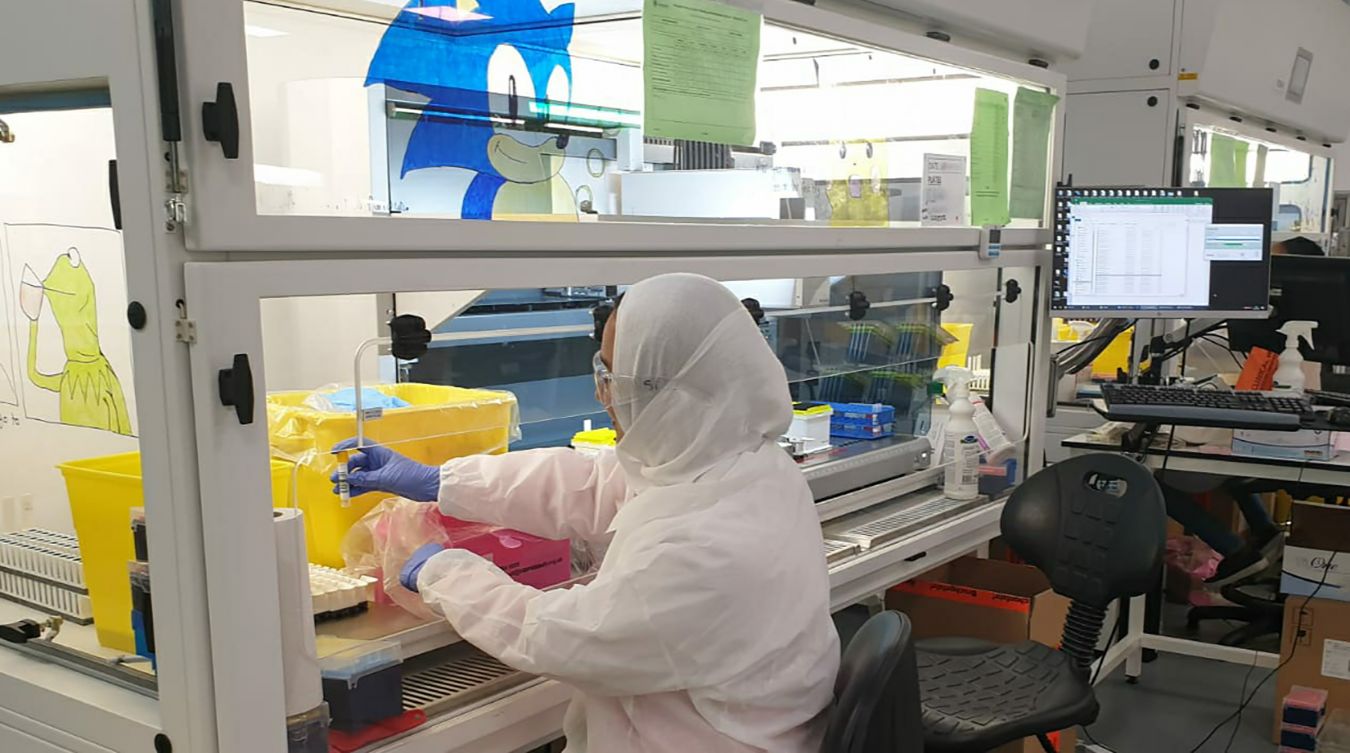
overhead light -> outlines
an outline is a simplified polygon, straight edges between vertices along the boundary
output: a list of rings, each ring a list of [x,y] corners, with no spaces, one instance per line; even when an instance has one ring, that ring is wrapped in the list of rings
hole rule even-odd
[[[254,182],[269,185],[297,187],[311,187],[323,185],[322,175],[317,171],[255,163],[254,168]]]
[[[287,36],[289,33],[266,27],[254,25],[245,25],[245,32],[247,36],[258,38],[270,38],[283,36]]]
[[[456,7],[446,6],[424,7],[407,7],[403,10],[428,17],[436,18],[440,20],[455,23],[482,20],[490,20],[492,17],[473,10],[462,10]]]

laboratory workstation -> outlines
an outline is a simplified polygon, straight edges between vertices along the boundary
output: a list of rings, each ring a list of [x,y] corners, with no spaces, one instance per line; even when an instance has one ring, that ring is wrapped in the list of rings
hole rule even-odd
[[[0,752],[30,753],[938,753],[1350,752],[1350,238],[1335,160],[1349,133],[1350,4],[1330,0],[54,0],[11,7],[0,25],[0,455]]]

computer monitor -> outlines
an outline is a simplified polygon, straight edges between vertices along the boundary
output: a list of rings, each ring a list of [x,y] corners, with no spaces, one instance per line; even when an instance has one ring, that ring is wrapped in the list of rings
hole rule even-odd
[[[1229,325],[1230,348],[1247,353],[1254,345],[1277,353],[1284,349],[1285,336],[1276,331],[1287,321],[1314,321],[1318,323],[1311,346],[1300,348],[1307,360],[1329,365],[1350,366],[1350,258],[1337,258],[1302,256],[1276,256],[1272,261],[1271,301],[1273,310],[1270,320],[1234,322]]]
[[[1273,193],[1268,189],[1059,187],[1056,193],[1052,311],[1057,315],[1079,317],[1177,318],[1200,316],[1207,318],[1265,318],[1269,309],[1269,271]]]

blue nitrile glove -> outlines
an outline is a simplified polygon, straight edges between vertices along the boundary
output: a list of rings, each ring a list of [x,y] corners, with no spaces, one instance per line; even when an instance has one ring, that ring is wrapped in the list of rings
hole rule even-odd
[[[389,493],[419,502],[432,502],[438,500],[440,483],[440,468],[421,464],[379,445],[368,445],[351,453],[348,462],[347,482],[352,497],[375,491]],[[334,446],[333,452],[350,451],[357,447],[356,439],[347,439]],[[335,469],[329,479],[335,484],[333,493],[338,494],[338,473]]]
[[[430,543],[424,545],[413,552],[400,571],[399,582],[405,588],[415,593],[418,592],[418,576],[422,568],[430,558],[445,550],[441,544]]]

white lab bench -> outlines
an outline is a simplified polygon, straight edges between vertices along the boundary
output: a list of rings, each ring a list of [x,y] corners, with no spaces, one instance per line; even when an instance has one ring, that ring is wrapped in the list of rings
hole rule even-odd
[[[17,752],[66,750],[78,753],[112,750],[153,750],[153,739],[162,729],[159,706],[154,698],[43,659],[0,646],[0,749]],[[113,659],[118,655],[99,646],[93,627],[67,623],[61,628],[58,643],[98,658]],[[0,623],[10,623],[23,619],[46,620],[47,614],[0,598]]]
[[[115,740],[114,749],[145,750],[162,727],[154,699],[35,656],[26,655],[0,646],[0,696],[16,699],[0,708],[0,743],[10,736],[17,742],[52,739],[39,732],[55,718],[81,721],[63,726],[63,747],[54,750],[94,751]],[[369,750],[393,753],[515,753],[561,736],[562,717],[572,693],[554,680],[524,679],[460,711],[429,719],[425,725],[372,746]],[[971,510],[830,565],[831,609],[839,610],[940,565],[977,550],[997,536],[1003,503],[991,500]],[[444,622],[424,623],[408,617],[405,628],[390,637],[416,652],[447,645],[459,640]],[[63,625],[57,643],[108,660],[119,655],[98,645],[92,626]],[[0,622],[46,618],[40,611],[0,599]],[[929,488],[868,511],[879,516],[939,493]],[[320,633],[333,632],[331,624],[319,628]],[[5,750],[27,751],[25,746]]]

